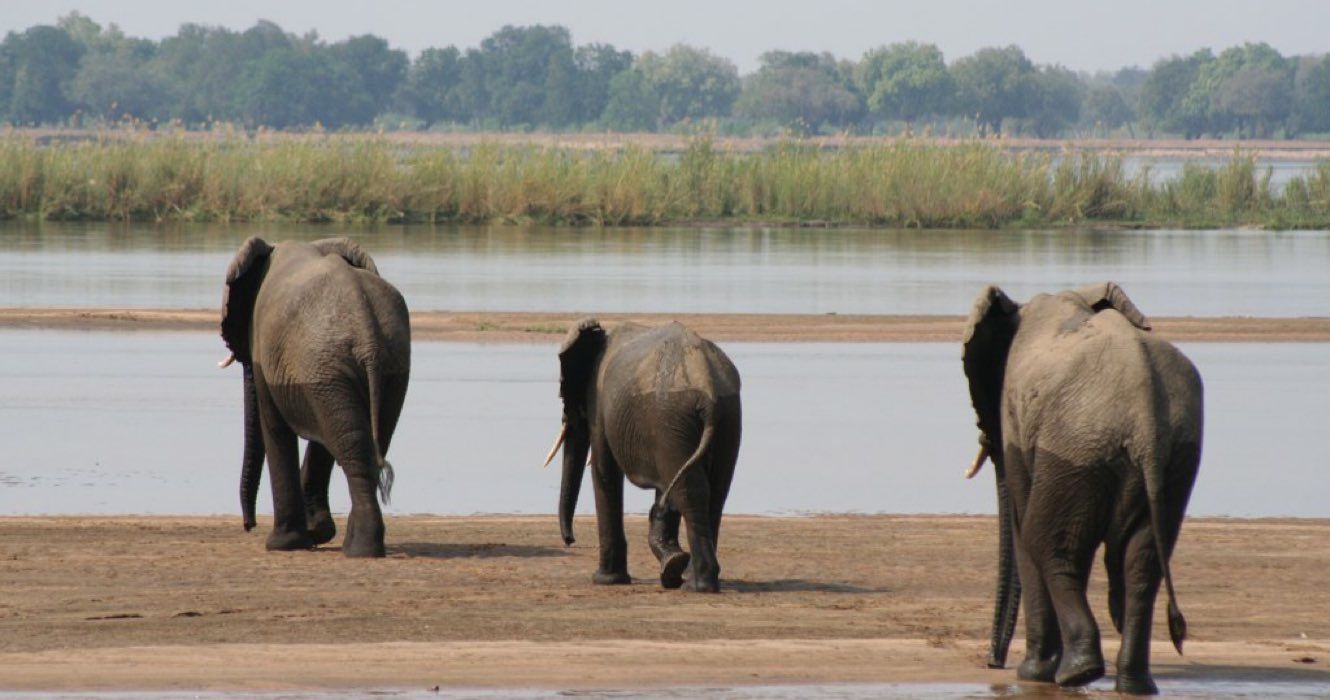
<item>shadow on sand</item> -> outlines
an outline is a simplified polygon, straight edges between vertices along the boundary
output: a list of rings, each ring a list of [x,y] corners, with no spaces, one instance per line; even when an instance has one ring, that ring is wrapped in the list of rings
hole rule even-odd
[[[722,589],[742,593],[792,593],[807,592],[850,593],[859,594],[888,592],[887,588],[870,588],[835,582],[812,581],[801,579],[782,579],[767,581],[753,581],[729,579],[722,579]]]
[[[438,543],[407,542],[387,545],[387,556],[404,556],[408,558],[452,559],[459,558],[493,558],[508,557],[531,558],[569,556],[564,548],[540,546],[496,543],[462,544]]]

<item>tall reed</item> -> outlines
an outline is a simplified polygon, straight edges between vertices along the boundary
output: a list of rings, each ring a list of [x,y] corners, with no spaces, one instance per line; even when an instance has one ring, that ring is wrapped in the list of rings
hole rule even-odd
[[[167,136],[40,145],[16,136],[0,137],[0,217],[146,221],[479,222],[625,225],[723,221],[916,227],[991,227],[1105,222],[1135,226],[1261,225],[1279,227],[1330,227],[1330,164],[1323,164],[1277,191],[1252,157],[1239,154],[1217,168],[1188,163],[1177,178],[1152,184],[1148,169],[1131,176],[1117,157],[1092,153],[1049,155],[1012,154],[984,140],[945,146],[908,138],[867,146],[823,150],[804,142],[785,142],[756,153],[728,153],[706,139],[695,140],[680,154],[660,154],[633,145],[617,150],[588,151],[550,147],[483,144],[463,150],[402,146],[380,141],[324,137],[270,140],[237,135],[209,140]]]

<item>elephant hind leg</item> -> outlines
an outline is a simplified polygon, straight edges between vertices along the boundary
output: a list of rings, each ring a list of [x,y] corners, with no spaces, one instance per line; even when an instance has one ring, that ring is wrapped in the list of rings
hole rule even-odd
[[[1063,644],[1063,654],[1054,680],[1061,686],[1078,686],[1087,684],[1105,675],[1099,630],[1088,603],[1086,592],[1095,551],[1107,532],[1119,486],[1115,470],[1103,465],[1084,465],[1067,462],[1056,455],[1041,452],[1036,458],[1035,473],[1041,477],[1031,488],[1022,523],[1024,539],[1036,563],[1055,610]],[[1072,485],[1075,493],[1068,493],[1068,485]]]
[[[689,578],[684,584],[684,589],[695,592],[719,592],[719,579],[720,567],[716,554],[717,532],[711,513],[711,491],[707,471],[702,470],[708,464],[700,464],[685,476],[684,480],[671,496],[675,501],[675,506],[682,511],[687,530],[691,557]]]
[[[1162,578],[1162,572],[1153,535],[1147,523],[1135,530],[1126,545],[1125,558],[1125,603],[1121,645],[1117,661],[1116,688],[1118,692],[1142,695],[1154,694],[1159,692],[1149,672],[1150,640],[1154,605]]]
[[[331,475],[334,465],[334,457],[321,443],[309,441],[306,448],[301,473],[302,490],[304,496],[308,530],[315,545],[328,543],[336,536],[336,526],[330,512],[328,496]]]
[[[683,584],[683,573],[690,561],[690,555],[681,549],[678,538],[681,514],[667,504],[652,504],[649,516],[650,525],[649,540],[650,549],[661,564],[660,580],[663,587],[669,589],[678,589]]]
[[[385,528],[377,495],[379,478],[378,459],[368,422],[364,420],[361,425],[324,426],[325,434],[331,437],[326,447],[345,472],[351,499],[351,509],[348,516],[346,533],[342,545],[343,554],[348,557],[385,557]]]

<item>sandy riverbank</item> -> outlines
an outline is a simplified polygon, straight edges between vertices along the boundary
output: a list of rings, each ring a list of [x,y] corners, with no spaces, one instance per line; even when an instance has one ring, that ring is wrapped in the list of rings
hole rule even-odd
[[[642,517],[629,518],[631,587],[596,587],[589,582],[596,559],[594,521],[580,517],[577,546],[562,547],[554,517],[393,517],[388,520],[388,558],[347,561],[335,545],[299,553],[264,553],[261,532],[244,533],[237,517],[0,518],[0,690],[189,689],[252,690],[466,687],[636,687],[665,685],[836,682],[1014,682],[1014,671],[983,668],[993,572],[994,522],[988,517],[828,516],[802,518],[728,517],[722,542],[723,592],[716,597],[663,590],[656,584]],[[1162,680],[1330,683],[1330,592],[1324,582],[1330,560],[1330,520],[1199,520],[1187,522],[1174,562],[1179,598],[1192,630],[1185,658],[1173,655],[1162,626],[1156,629],[1156,675]],[[1105,611],[1103,579],[1095,580],[1091,593],[1110,656],[1118,644]]]
[[[714,314],[598,314],[598,318],[607,325],[630,320],[650,324],[679,320],[706,337],[723,342],[960,342],[965,316],[915,315],[763,314]],[[413,339],[428,341],[481,342],[557,342],[581,314],[552,312],[416,311],[411,314]],[[217,332],[219,311],[212,309],[0,308],[0,328],[42,328],[76,330],[139,330]],[[1221,317],[1153,317],[1154,330],[1169,339],[1182,342],[1330,342],[1330,317],[1284,318]]]

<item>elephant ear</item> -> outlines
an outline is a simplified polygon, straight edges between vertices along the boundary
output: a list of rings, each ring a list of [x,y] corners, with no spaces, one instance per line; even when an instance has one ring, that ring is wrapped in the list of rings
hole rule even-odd
[[[579,321],[576,327],[569,331],[559,350],[560,370],[560,395],[564,402],[566,418],[585,417],[586,400],[596,359],[606,345],[606,333],[597,320],[592,317]]]
[[[352,266],[369,271],[378,276],[379,272],[371,256],[363,250],[360,246],[350,239],[345,237],[316,240],[311,245],[317,249],[324,255],[337,255],[343,258]]]
[[[1110,281],[1078,289],[1075,293],[1082,298],[1096,313],[1111,308],[1118,311],[1133,325],[1143,330],[1151,330],[1151,326],[1146,316],[1138,309],[1127,295],[1116,283]]]
[[[970,313],[963,337],[963,365],[968,382],[973,406],[976,412],[978,425],[997,462],[1001,452],[1001,434],[1000,411],[1003,378],[1009,349],[1019,324],[1019,306],[998,287],[990,285],[978,295]]]
[[[255,300],[267,268],[267,263],[274,248],[259,237],[250,237],[241,246],[228,268],[223,291],[220,328],[222,337],[229,350],[243,363],[251,363],[250,330]]]

